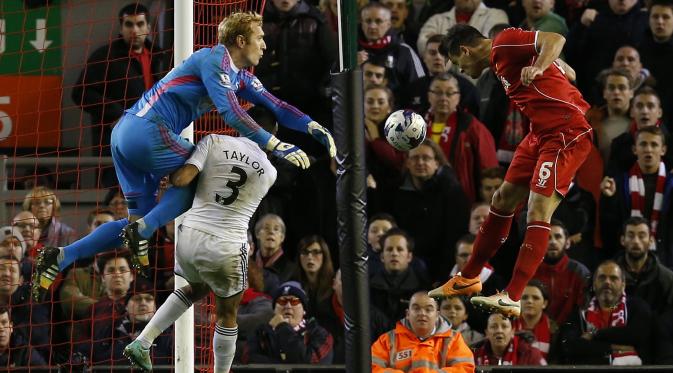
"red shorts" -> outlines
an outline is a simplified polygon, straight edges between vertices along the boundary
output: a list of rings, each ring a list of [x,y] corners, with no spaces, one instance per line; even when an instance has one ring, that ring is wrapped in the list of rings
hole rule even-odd
[[[592,147],[592,131],[587,123],[587,128],[571,128],[548,134],[536,135],[531,132],[521,141],[514,154],[513,159],[506,173],[505,180],[513,184],[522,185],[529,185],[530,190],[539,194],[550,197],[555,191],[565,197],[576,172],[584,162]]]

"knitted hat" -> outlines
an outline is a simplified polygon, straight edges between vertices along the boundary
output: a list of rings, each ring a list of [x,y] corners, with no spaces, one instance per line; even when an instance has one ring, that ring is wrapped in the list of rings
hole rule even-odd
[[[12,236],[16,238],[20,243],[24,256],[26,249],[26,244],[22,234],[19,227],[14,226],[5,226],[0,229],[0,242]]]
[[[140,294],[144,294],[148,293],[156,297],[155,292],[154,284],[148,280],[140,276],[136,276],[136,277],[132,285],[130,290],[127,295],[127,302],[135,295]]]
[[[296,281],[287,281],[279,286],[278,288],[273,291],[272,296],[274,306],[276,303],[277,299],[283,296],[293,296],[298,297],[306,309],[308,301],[306,294],[302,288],[300,283]]]

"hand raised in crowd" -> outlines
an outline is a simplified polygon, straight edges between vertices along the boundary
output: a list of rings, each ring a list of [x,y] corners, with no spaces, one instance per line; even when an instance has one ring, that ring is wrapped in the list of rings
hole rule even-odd
[[[616,184],[614,178],[612,178],[607,176],[602,179],[600,186],[600,189],[602,194],[608,197],[612,197],[616,192]]]
[[[598,11],[594,9],[585,9],[581,17],[581,22],[585,27],[589,27],[593,22],[598,14]]]
[[[269,324],[274,330],[279,324],[284,322],[289,323],[289,318],[283,317],[283,315],[279,314],[274,314],[273,318],[269,321]]]
[[[369,56],[367,51],[363,50],[357,52],[357,61],[358,65],[362,65],[365,61],[367,61]]]

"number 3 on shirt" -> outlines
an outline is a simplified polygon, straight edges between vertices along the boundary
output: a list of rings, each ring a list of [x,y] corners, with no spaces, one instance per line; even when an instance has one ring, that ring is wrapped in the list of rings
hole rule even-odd
[[[239,190],[246,182],[248,177],[245,171],[241,168],[237,166],[233,166],[231,172],[240,176],[237,181],[230,180],[224,185],[233,191],[228,197],[224,197],[217,193],[216,194],[216,202],[221,205],[228,205],[234,202],[237,198],[239,194]]]

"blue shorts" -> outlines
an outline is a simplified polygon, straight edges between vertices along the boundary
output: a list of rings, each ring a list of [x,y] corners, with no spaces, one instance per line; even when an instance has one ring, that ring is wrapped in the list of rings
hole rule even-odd
[[[161,178],[173,172],[183,165],[194,149],[194,145],[173,132],[165,125],[150,121],[126,112],[115,126],[111,136],[111,153],[117,176],[124,195],[129,204],[129,211],[131,215],[143,216],[156,205],[155,197]]]

